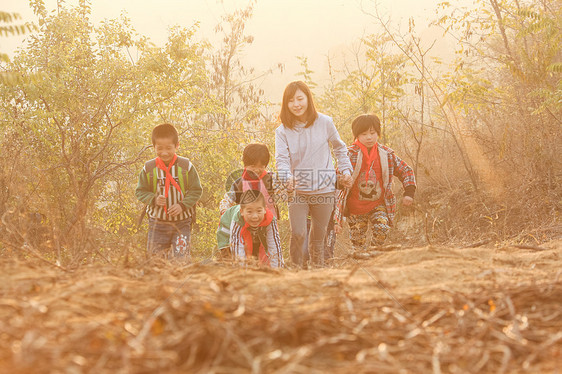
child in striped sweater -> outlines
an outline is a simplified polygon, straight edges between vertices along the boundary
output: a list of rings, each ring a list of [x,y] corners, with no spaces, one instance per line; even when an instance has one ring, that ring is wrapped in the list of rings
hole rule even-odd
[[[202,195],[202,189],[196,169],[189,160],[176,154],[179,146],[178,134],[175,128],[169,124],[161,124],[154,128],[152,134],[152,141],[157,158],[146,162],[140,174],[136,194],[137,199],[146,204],[146,212],[149,218],[147,250],[149,254],[158,254],[167,257],[190,257],[190,242],[192,218],[194,215],[195,205]]]

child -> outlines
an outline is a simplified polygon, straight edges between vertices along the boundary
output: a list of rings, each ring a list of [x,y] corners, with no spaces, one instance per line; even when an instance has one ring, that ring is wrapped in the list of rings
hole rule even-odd
[[[352,122],[352,131],[356,141],[348,148],[348,154],[353,168],[352,179],[353,183],[351,189],[343,191],[340,195],[343,206],[339,207],[348,218],[350,238],[355,252],[362,252],[368,240],[371,250],[382,246],[393,223],[396,209],[396,199],[392,191],[392,176],[397,176],[404,186],[403,205],[408,206],[412,204],[416,186],[413,170],[389,148],[377,142],[380,135],[380,119],[374,115],[361,115]],[[372,228],[371,237],[367,239],[367,230],[370,224]],[[336,224],[339,225],[340,212],[336,212]]]
[[[245,190],[240,197],[240,204],[227,209],[221,218],[219,229],[217,232],[218,248],[228,245],[235,259],[244,260],[253,257],[257,259],[260,264],[270,266],[275,268],[284,266],[277,224],[277,220],[274,215],[266,206],[266,201],[262,193],[258,190]]]
[[[168,250],[172,247],[171,257],[190,257],[190,240],[192,216],[197,202],[202,194],[202,189],[196,169],[187,158],[180,157],[176,155],[179,145],[178,134],[175,128],[169,124],[162,124],[155,127],[152,132],[152,141],[157,158],[146,162],[143,169],[140,173],[136,193],[137,199],[146,204],[146,211],[149,217],[147,250],[149,254],[157,254],[169,257]]]
[[[336,177],[330,149],[330,144],[338,163],[339,169],[343,172],[342,183],[351,188],[351,166],[346,150],[345,144],[340,138],[331,118],[316,111],[310,90],[304,82],[298,81],[289,84],[284,91],[280,116],[282,123],[275,132],[277,170],[279,178],[287,183],[289,191],[295,191],[295,197],[289,201],[289,215],[292,233],[290,250],[292,262],[303,268],[306,264],[306,250],[307,227],[306,222],[309,212],[311,217],[311,228],[309,238],[309,246],[310,258],[313,266],[324,266],[326,257],[325,244],[325,236],[335,200],[335,183]]]
[[[243,154],[243,159],[244,169],[241,177],[234,181],[231,186],[229,191],[225,194],[219,205],[220,214],[222,215],[229,208],[240,203],[240,199],[243,192],[250,189],[259,190],[264,196],[267,208],[279,219],[278,208],[275,202],[275,192],[273,174],[266,170],[270,160],[270,154],[266,145],[256,143],[247,145],[244,149]]]

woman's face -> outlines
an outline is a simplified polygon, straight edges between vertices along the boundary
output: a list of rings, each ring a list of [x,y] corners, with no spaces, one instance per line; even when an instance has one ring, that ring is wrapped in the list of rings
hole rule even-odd
[[[297,90],[294,95],[288,102],[288,108],[291,113],[301,122],[305,122],[306,118],[306,115],[308,107],[308,98],[302,90],[298,89]]]

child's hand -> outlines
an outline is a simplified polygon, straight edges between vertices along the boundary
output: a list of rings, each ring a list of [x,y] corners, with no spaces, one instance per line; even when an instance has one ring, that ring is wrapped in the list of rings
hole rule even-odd
[[[409,196],[404,196],[402,202],[403,206],[411,206],[413,203],[413,198]]]
[[[351,175],[346,174],[341,177],[341,183],[344,187],[349,188],[351,188],[353,184],[353,181]]]
[[[177,203],[168,208],[167,210],[167,214],[172,217],[176,216],[182,213],[183,210],[181,205],[178,203]]]
[[[334,232],[338,235],[340,234],[342,230],[342,226],[338,224],[335,224],[334,227]]]
[[[166,206],[166,197],[163,195],[158,195],[156,198],[156,202],[155,202],[157,206],[161,206],[162,207]]]

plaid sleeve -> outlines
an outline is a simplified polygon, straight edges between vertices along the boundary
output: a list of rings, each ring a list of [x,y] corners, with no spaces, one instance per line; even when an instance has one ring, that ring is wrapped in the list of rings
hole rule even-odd
[[[405,191],[405,195],[408,196],[413,197],[415,192],[416,186],[415,176],[412,168],[408,164],[393,153],[390,153],[389,156],[394,167],[394,174],[402,183]]]
[[[345,189],[343,190],[336,190],[336,202],[334,210],[334,223],[341,226],[342,225],[342,221],[344,206],[348,191],[349,190]]]
[[[225,194],[219,204],[219,210],[221,217],[225,212],[225,211],[231,207],[236,205],[236,203],[234,199],[234,191],[231,190]]]
[[[267,230],[267,235],[268,255],[270,260],[270,264],[272,268],[279,268],[284,266],[283,258],[282,253],[281,242],[277,223],[277,219],[274,218]]]

